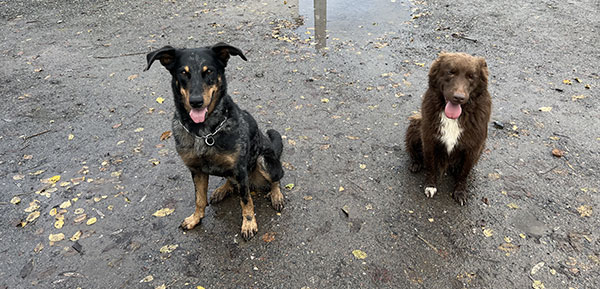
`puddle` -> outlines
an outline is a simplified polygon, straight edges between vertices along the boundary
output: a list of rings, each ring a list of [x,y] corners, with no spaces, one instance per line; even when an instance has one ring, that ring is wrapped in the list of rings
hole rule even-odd
[[[409,0],[372,0],[368,1],[362,0],[293,0],[287,2],[295,8],[293,16],[299,25],[296,31],[304,39],[309,39],[319,49],[327,46],[327,41],[332,39],[353,40],[367,39],[372,34],[396,31],[401,29],[402,24],[411,19],[411,8]]]

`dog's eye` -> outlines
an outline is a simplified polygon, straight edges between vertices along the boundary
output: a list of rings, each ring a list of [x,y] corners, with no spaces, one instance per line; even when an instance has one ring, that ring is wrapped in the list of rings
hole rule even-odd
[[[207,69],[205,73],[207,74],[205,75],[210,75],[213,71],[211,69]]]
[[[190,75],[190,73],[184,70],[184,71],[181,72],[181,75],[185,77],[189,77]]]
[[[449,76],[453,76],[455,73],[455,71],[453,70],[449,70],[448,73]]]
[[[473,80],[474,79],[474,75],[470,73],[467,75],[468,79]]]

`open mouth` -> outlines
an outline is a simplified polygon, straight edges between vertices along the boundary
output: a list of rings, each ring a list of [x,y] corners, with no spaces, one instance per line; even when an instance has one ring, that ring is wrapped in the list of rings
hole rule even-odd
[[[447,101],[444,112],[446,116],[447,117],[451,119],[456,119],[461,115],[462,111],[461,105],[459,104],[452,103],[451,101]]]
[[[194,123],[202,123],[205,121],[208,109],[208,105],[207,107],[201,108],[193,108],[190,112],[189,114]]]

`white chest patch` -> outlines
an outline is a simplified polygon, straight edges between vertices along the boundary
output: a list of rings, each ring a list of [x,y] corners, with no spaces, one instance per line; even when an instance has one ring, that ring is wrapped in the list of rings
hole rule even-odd
[[[447,149],[448,154],[452,152],[452,151],[458,142],[463,130],[460,126],[457,119],[451,119],[447,117],[442,111],[440,117],[441,121],[440,130],[440,139],[445,145]]]

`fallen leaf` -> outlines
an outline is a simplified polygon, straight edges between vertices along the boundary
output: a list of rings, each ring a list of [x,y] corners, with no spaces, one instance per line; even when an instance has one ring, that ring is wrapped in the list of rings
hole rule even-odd
[[[21,198],[17,196],[13,197],[10,201],[10,203],[14,204],[15,205],[19,204],[21,202]]]
[[[91,218],[86,221],[86,225],[90,226],[91,225],[95,224],[97,220],[97,218],[95,217],[93,217]]]
[[[61,229],[63,227],[64,223],[64,219],[60,218],[62,219],[57,220],[54,224],[54,227],[58,229]]]
[[[142,127],[138,128],[134,130],[137,134],[137,132],[141,132],[145,129]]]
[[[577,210],[580,214],[581,217],[591,217],[593,211],[591,206],[589,205],[583,205],[579,207],[578,206]]]
[[[74,219],[75,224],[76,223],[79,223],[83,221],[87,218],[87,215],[85,214],[81,214],[83,215],[80,215]]]
[[[552,110],[552,107],[541,107],[540,106],[539,111],[545,112],[548,112]]]
[[[49,236],[49,240],[52,242],[57,242],[63,240],[65,236],[64,235],[63,233],[60,233],[56,234],[50,234]]]
[[[30,223],[37,219],[40,215],[40,212],[39,211],[35,211],[31,213],[27,216],[26,221]]]
[[[359,164],[359,167],[362,169],[366,169],[366,164]]]
[[[526,237],[526,235],[522,233],[520,233],[519,236],[523,239],[527,238]]]
[[[322,98],[321,101],[323,103],[328,103],[329,101],[329,99],[327,98]]]
[[[59,207],[62,209],[64,209],[68,208],[72,205],[70,200],[68,200],[66,201],[62,203],[61,203]]]
[[[22,180],[24,177],[24,175],[20,174],[16,175],[15,175],[11,178],[14,178],[12,179],[16,181],[17,180]]]
[[[174,251],[180,245],[175,244],[173,245],[165,245],[160,248],[160,253],[170,253]]]
[[[355,258],[360,259],[361,259],[361,260],[366,258],[367,256],[367,254],[361,250],[353,250],[352,253],[355,257]]]
[[[123,123],[118,123],[112,126],[113,129],[119,128],[122,124]]]
[[[545,287],[543,283],[539,280],[533,280],[532,287],[532,288],[537,289],[545,289]]]
[[[262,240],[265,242],[269,243],[275,240],[275,237],[276,233],[274,232],[267,232],[262,236]]]
[[[563,80],[563,83],[569,85],[573,84],[572,83],[572,81],[568,79]]]
[[[290,183],[285,186],[285,187],[287,190],[291,190],[293,189],[295,185],[292,183]]]
[[[542,262],[537,263],[534,267],[533,266],[530,272],[531,275],[535,275],[544,265],[546,263],[542,261]]]
[[[167,288],[165,284],[163,284],[161,285],[154,288],[156,289],[166,289]]]
[[[82,231],[78,231],[69,239],[74,242],[79,240],[82,234]]]
[[[135,75],[130,75],[127,79],[131,81],[132,80],[136,79],[139,75],[137,74],[133,74]]]
[[[516,251],[518,248],[518,246],[511,243],[504,243],[498,247],[499,249],[508,253],[510,253]]]
[[[508,207],[512,209],[519,209],[519,206],[514,203],[510,203],[506,205],[508,206]]]
[[[84,209],[82,208],[77,208],[76,210],[75,208],[74,214],[77,214],[78,215],[83,213],[84,211]]]
[[[152,275],[149,275],[147,276],[140,281],[139,283],[145,283],[153,281],[154,279]]]
[[[29,160],[33,158],[33,155],[24,155],[23,158],[25,160]]]
[[[38,243],[34,249],[34,252],[37,253],[41,251],[42,249],[43,251],[44,245],[42,243]]]
[[[160,140],[163,141],[168,139],[172,136],[172,132],[170,131],[166,131],[162,133],[160,137]]]
[[[164,208],[159,210],[154,213],[153,212],[153,216],[160,217],[164,217],[168,215],[169,215],[174,212],[174,209],[168,208]]]
[[[42,183],[51,184],[53,184],[59,181],[60,181],[61,177],[60,175],[56,175],[50,178],[41,180]]]
[[[556,157],[557,157],[561,158],[560,157],[564,156],[564,151],[563,151],[559,149],[555,148],[552,151],[552,155]]]
[[[339,192],[341,192],[345,190],[346,189],[342,186],[339,187]]]
[[[24,211],[29,213],[34,211],[38,209],[40,207],[39,202],[38,200],[34,200],[29,203],[29,207],[24,210]]]
[[[483,233],[485,237],[491,237],[493,234],[493,230],[489,228],[485,228],[484,226],[483,231]]]
[[[572,97],[572,101],[577,101],[577,100],[586,98],[586,96],[584,95],[573,95]]]
[[[163,103],[165,99],[161,97],[157,97],[156,100],[157,103],[162,104]]]
[[[311,196],[304,196],[304,198],[303,196],[304,200],[308,200],[306,201],[311,200],[314,198]]]
[[[68,140],[73,140],[74,139],[74,135],[73,134],[69,134],[68,136]]]

